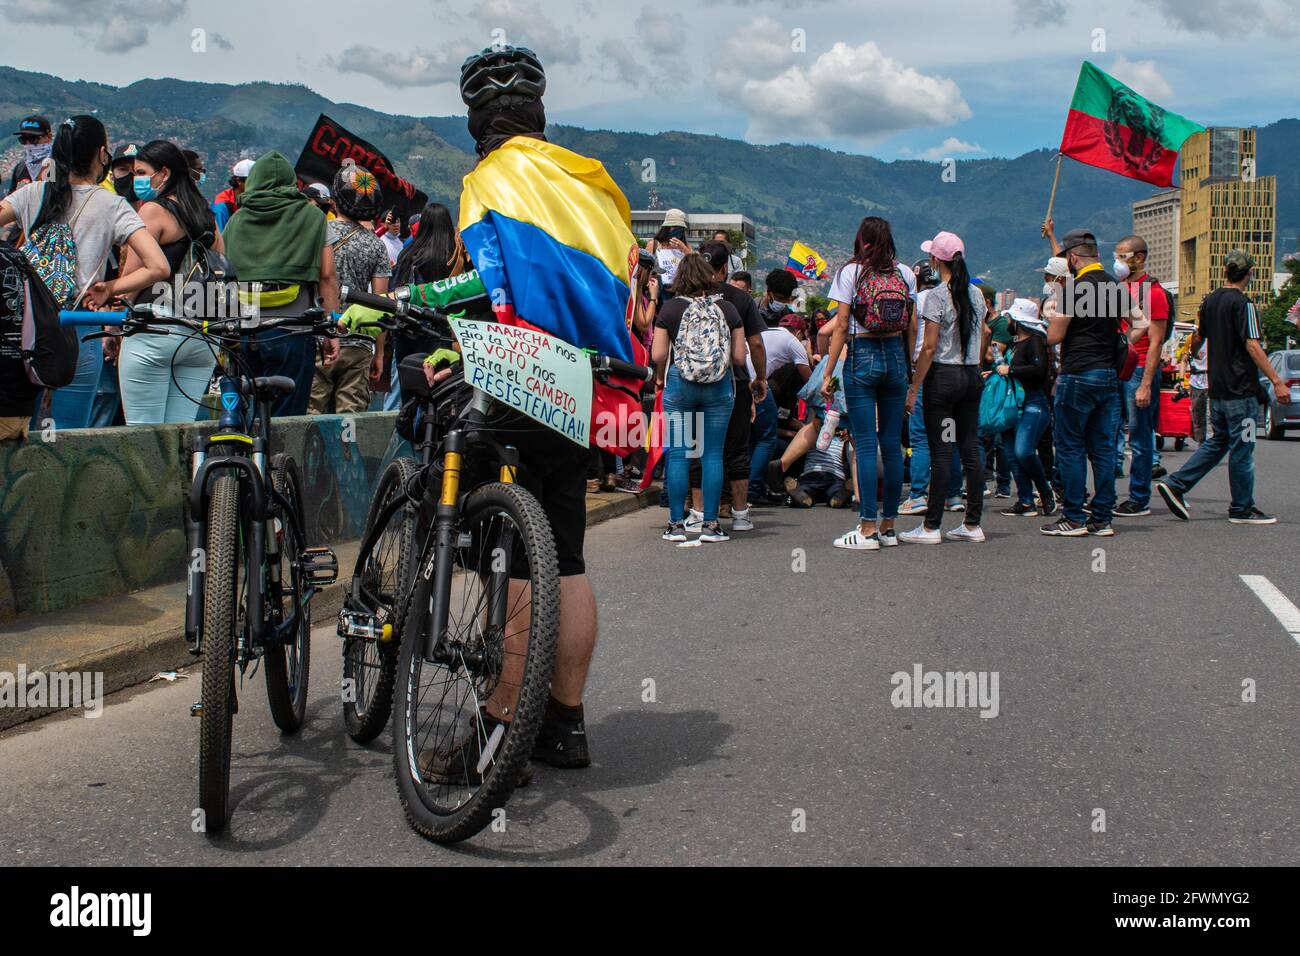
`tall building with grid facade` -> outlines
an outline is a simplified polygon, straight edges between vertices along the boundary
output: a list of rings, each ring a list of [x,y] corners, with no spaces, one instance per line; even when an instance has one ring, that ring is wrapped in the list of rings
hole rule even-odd
[[[1147,271],[1165,286],[1175,290],[1179,281],[1180,221],[1181,191],[1176,188],[1163,191],[1132,203],[1133,234],[1141,237],[1147,244]]]
[[[1247,293],[1260,305],[1271,299],[1275,251],[1276,213],[1276,176],[1256,177],[1256,129],[1210,128],[1187,139],[1181,152],[1181,194],[1179,270],[1179,311],[1183,319],[1194,318],[1203,298],[1223,283],[1223,262],[1228,251],[1239,248],[1248,251],[1257,264]]]

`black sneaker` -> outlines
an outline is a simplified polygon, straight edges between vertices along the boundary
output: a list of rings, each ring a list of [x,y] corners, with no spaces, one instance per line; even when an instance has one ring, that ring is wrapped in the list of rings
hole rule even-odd
[[[1235,524],[1256,525],[1269,525],[1277,523],[1277,518],[1252,507],[1250,511],[1241,515],[1229,515],[1229,522]]]
[[[767,469],[766,476],[769,490],[774,494],[784,494],[791,490],[786,487],[785,482],[785,473],[779,458],[770,462]]]
[[[1049,497],[1048,499],[1039,501],[1038,508],[1040,515],[1044,517],[1051,517],[1055,515],[1057,511],[1057,504],[1054,498]]]
[[[1132,517],[1147,516],[1152,513],[1149,507],[1145,506],[1140,506],[1131,500],[1127,500],[1118,506],[1114,511],[1115,517]]]
[[[688,540],[684,522],[675,522],[669,524],[663,534],[663,540],[671,542],[684,542]]]
[[[1001,516],[1016,517],[1033,517],[1039,515],[1039,509],[1034,505],[1017,501],[1014,505],[1000,512]]]
[[[1158,479],[1164,477],[1168,474],[1167,469],[1159,465],[1153,466],[1152,475],[1152,479]]]
[[[1062,516],[1058,521],[1040,528],[1042,534],[1050,536],[1079,537],[1087,536],[1088,530],[1085,525],[1076,524],[1066,517]]]
[[[591,764],[583,719],[571,719],[562,717],[548,710],[533,750],[532,759],[542,761],[560,769],[574,769],[587,767]]]
[[[1164,482],[1157,482],[1155,487],[1173,514],[1183,520],[1190,520],[1190,512],[1183,494],[1174,489]]]
[[[1110,522],[1089,521],[1086,526],[1086,533],[1091,536],[1106,537],[1114,536],[1114,531]]]
[[[482,740],[489,738],[501,722],[481,710],[478,723],[471,722],[469,732],[464,739],[445,750],[421,750],[417,758],[417,766],[422,776],[433,782],[448,786],[478,787],[482,785],[484,778],[477,765],[482,755]],[[520,788],[528,786],[533,776],[532,769],[525,762],[514,785]]]

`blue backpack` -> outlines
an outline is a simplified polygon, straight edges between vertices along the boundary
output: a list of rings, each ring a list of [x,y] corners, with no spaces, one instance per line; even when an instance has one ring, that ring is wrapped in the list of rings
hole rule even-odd
[[[1024,400],[1024,389],[1014,378],[993,373],[986,381],[981,398],[979,414],[979,430],[982,437],[994,437],[1016,428],[1021,417]]]

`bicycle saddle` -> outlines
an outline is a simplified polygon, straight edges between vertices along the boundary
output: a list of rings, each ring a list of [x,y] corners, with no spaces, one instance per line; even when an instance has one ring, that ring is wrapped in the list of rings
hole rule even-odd
[[[276,391],[287,394],[292,393],[296,387],[296,383],[290,378],[286,376],[271,376],[267,377],[257,377],[253,379],[254,388],[259,392]]]

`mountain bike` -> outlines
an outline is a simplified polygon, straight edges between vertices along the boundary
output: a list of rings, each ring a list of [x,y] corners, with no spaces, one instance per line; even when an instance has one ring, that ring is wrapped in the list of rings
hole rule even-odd
[[[477,834],[510,797],[532,753],[548,697],[560,608],[558,567],[552,530],[539,501],[519,483],[520,457],[508,435],[536,426],[468,384],[458,371],[432,389],[415,362],[401,386],[419,401],[418,465],[377,493],[339,633],[385,643],[395,662],[391,722],[396,783],[407,820],[417,832],[438,843],[455,843]],[[341,298],[398,317],[445,323],[445,314],[345,288]],[[649,380],[650,370],[601,355],[591,355],[593,374]],[[376,546],[388,537],[399,555],[387,585],[372,586],[381,576],[368,572]],[[387,601],[381,622],[378,601]]]
[[[220,832],[230,819],[229,786],[233,721],[239,705],[235,674],[248,677],[250,666],[263,665],[269,708],[277,728],[290,735],[302,729],[307,702],[310,660],[310,598],[337,578],[337,561],[330,548],[309,546],[304,519],[301,474],[292,456],[275,452],[269,410],[277,395],[294,391],[295,382],[284,376],[252,377],[241,368],[239,345],[246,337],[273,330],[299,335],[334,335],[334,321],[317,307],[295,316],[247,317],[207,322],[159,313],[148,304],[122,312],[62,312],[60,322],[71,325],[122,325],[119,332],[97,332],[84,338],[145,334],[198,336],[225,355],[226,366],[221,381],[221,412],[217,427],[192,455],[192,484],[186,500],[188,573],[184,633],[191,654],[203,657],[201,700],[190,709],[200,720],[199,801],[206,833]]]

